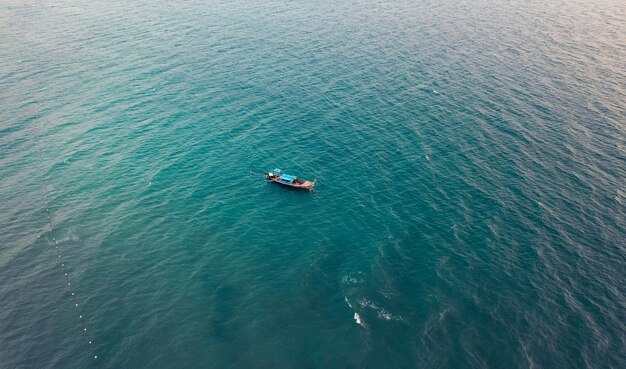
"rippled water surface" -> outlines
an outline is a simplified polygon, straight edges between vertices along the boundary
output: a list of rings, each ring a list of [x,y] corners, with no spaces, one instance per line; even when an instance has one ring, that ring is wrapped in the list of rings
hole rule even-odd
[[[626,3],[617,0],[473,1],[434,0],[392,1],[236,1],[34,1],[0,0],[0,368],[626,368]],[[311,193],[296,192],[267,183],[258,171],[276,168],[319,182]]]

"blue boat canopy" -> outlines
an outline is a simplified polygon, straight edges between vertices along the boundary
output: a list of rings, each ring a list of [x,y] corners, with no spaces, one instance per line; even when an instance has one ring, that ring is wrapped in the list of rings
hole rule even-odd
[[[297,178],[296,177],[291,175],[285,174],[281,174],[281,179],[283,179],[289,181],[293,181]]]

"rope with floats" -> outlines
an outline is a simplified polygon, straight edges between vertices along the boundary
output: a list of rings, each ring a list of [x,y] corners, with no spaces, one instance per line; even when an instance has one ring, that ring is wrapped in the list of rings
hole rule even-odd
[[[53,242],[57,258],[57,262],[63,272],[67,289],[70,294],[80,322],[82,331],[87,340],[91,356],[97,364],[98,368],[102,369],[102,365],[97,354],[94,349],[93,339],[89,330],[88,332],[85,316],[81,305],[79,302],[76,290],[72,283],[66,261],[62,253],[59,242],[55,236],[54,230],[48,198],[46,174],[44,170],[41,136],[43,132],[40,121],[39,110],[38,108],[35,120],[35,124],[40,135],[35,135],[37,142],[37,148],[39,160],[39,167],[41,175],[41,190],[43,197],[43,203],[47,218],[48,232]]]

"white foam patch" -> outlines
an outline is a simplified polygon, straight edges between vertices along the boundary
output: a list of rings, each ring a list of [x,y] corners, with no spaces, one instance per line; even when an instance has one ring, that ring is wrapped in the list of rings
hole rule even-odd
[[[361,284],[365,281],[364,280],[361,272],[357,272],[356,275],[347,275],[343,276],[341,282],[345,285],[352,285]]]
[[[347,304],[350,308],[353,308],[349,301],[348,301],[347,297],[344,296],[344,298]]]
[[[358,313],[355,312],[354,314],[354,318],[357,324],[358,324],[364,327],[364,325]]]
[[[379,319],[390,321],[391,320],[405,322],[404,318],[398,315],[391,313],[387,311],[382,307],[368,299],[362,299],[358,301],[359,305],[363,308],[369,308],[375,310]]]
[[[354,314],[354,319],[357,324],[362,326],[365,327],[365,326],[360,316],[356,311]],[[353,307],[351,303],[349,301],[345,295],[344,298],[344,299],[349,307],[352,309],[353,309]]]
[[[80,240],[76,235],[72,234],[69,235],[69,236],[57,240],[58,243],[73,242],[79,242]]]

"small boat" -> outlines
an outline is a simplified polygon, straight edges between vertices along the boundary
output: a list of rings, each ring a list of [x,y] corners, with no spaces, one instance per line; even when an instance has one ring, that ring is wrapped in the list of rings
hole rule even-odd
[[[295,176],[282,173],[280,169],[275,169],[267,173],[267,178],[269,181],[277,183],[286,186],[295,188],[302,189],[310,190],[316,183],[316,178],[313,182],[301,179],[300,179]]]

